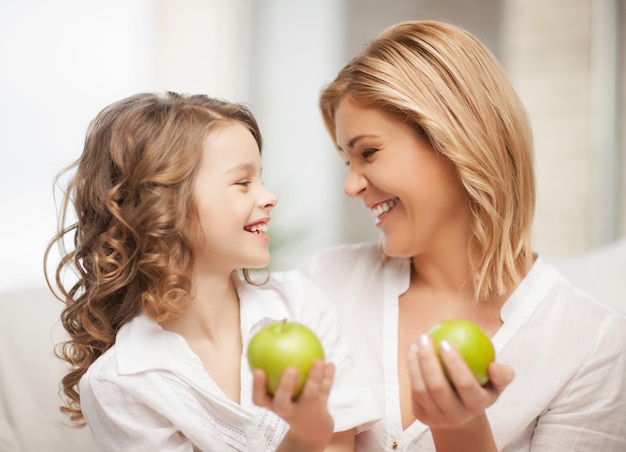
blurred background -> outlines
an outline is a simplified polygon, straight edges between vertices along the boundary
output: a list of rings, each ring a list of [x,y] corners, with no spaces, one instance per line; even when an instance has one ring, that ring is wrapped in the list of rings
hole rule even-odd
[[[0,292],[43,285],[43,252],[56,227],[56,209],[52,185],[55,174],[79,157],[88,122],[107,104],[137,92],[163,90],[205,94],[251,104],[265,137],[264,183],[280,197],[270,225],[275,269],[288,268],[318,249],[335,244],[379,237],[369,214],[358,202],[346,198],[342,190],[346,169],[337,157],[322,124],[317,105],[318,92],[362,46],[389,25],[403,20],[423,18],[449,21],[466,28],[484,41],[500,60],[529,111],[535,134],[538,199],[534,234],[537,251],[549,258],[574,256],[605,245],[626,235],[625,42],[626,7],[623,0],[111,0],[0,0]]]

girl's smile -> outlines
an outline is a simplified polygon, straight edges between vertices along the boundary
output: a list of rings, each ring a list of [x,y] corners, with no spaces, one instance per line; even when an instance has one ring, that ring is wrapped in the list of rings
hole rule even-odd
[[[267,217],[263,219],[245,226],[244,225],[244,230],[251,233],[255,234],[259,238],[267,242],[271,241],[270,238],[266,233],[268,229],[268,224],[271,218]]]

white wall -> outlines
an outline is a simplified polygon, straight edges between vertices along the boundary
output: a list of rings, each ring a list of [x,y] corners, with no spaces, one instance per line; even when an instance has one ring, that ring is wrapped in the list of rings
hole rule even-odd
[[[219,0],[117,0],[97,1],[69,0],[3,0],[0,4],[0,205],[0,291],[43,285],[43,252],[56,227],[56,210],[52,195],[52,182],[58,172],[79,157],[88,123],[102,108],[112,102],[137,92],[168,89],[186,92],[204,92],[240,101],[247,101],[248,0],[231,0],[226,3]]]
[[[146,0],[130,2],[115,0],[103,2],[29,0],[5,0],[0,5],[0,136],[1,143],[0,186],[0,241],[2,252],[0,256],[0,289],[43,283],[43,251],[56,226],[56,214],[52,198],[52,180],[58,171],[79,156],[88,121],[105,105],[132,92],[152,86],[153,75],[152,70],[154,52],[150,2]]]
[[[289,267],[311,252],[328,245],[378,236],[368,214],[358,203],[346,201],[341,188],[345,171],[335,155],[317,109],[317,94],[355,51],[385,27],[397,21],[415,18],[436,18],[458,22],[497,47],[531,115],[537,137],[539,192],[536,234],[539,251],[553,257],[584,252],[592,247],[592,185],[593,141],[591,137],[590,50],[592,4],[620,0],[508,0],[495,10],[491,0],[476,0],[476,8],[489,14],[465,14],[457,7],[466,0],[396,0],[392,3],[382,0],[362,0],[111,0],[98,2],[79,0],[3,0],[0,4],[0,178],[0,291],[43,284],[42,253],[56,226],[56,212],[52,197],[52,181],[56,173],[79,156],[88,122],[104,105],[135,92],[167,89],[186,92],[200,92],[252,104],[265,136],[264,173],[265,183],[280,197],[270,226],[275,267]],[[622,235],[626,226],[624,180],[622,176]]]
[[[320,112],[317,106],[319,92],[324,84],[331,80],[344,62],[342,56],[344,35],[342,2],[334,0],[299,1],[285,0],[253,0],[253,9],[250,86],[252,104],[259,120],[265,141],[263,155],[265,184],[277,194],[279,201],[272,214],[271,228],[273,269],[290,268],[305,256],[325,246],[340,242],[341,179],[345,168],[340,162],[324,129]]]

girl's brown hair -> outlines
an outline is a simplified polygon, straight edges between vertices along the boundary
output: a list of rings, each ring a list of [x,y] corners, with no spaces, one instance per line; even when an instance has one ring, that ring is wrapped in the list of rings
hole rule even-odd
[[[184,95],[169,92],[161,94],[143,93],[121,100],[103,109],[90,124],[81,157],[57,177],[76,170],[63,196],[58,233],[53,237],[45,252],[46,279],[51,290],[66,304],[60,319],[70,338],[57,346],[56,354],[71,366],[61,382],[67,401],[61,410],[79,425],[84,423],[80,406],[79,381],[90,365],[111,346],[120,327],[142,311],[159,322],[177,317],[191,297],[194,260],[190,239],[197,220],[192,187],[205,140],[212,127],[222,121],[237,121],[249,129],[261,150],[262,140],[256,120],[247,107],[200,95]],[[59,245],[61,257],[51,282],[46,268],[54,245]],[[76,222],[66,227],[72,205],[76,215]],[[72,235],[73,245],[69,251],[65,251],[65,238]]]
[[[321,92],[320,106],[327,129],[336,145],[335,113],[341,98],[348,97],[364,107],[374,107],[395,115],[427,137],[435,151],[453,163],[468,195],[468,207],[473,217],[472,235],[468,250],[471,266],[475,300],[484,299],[494,293],[502,294],[509,283],[517,283],[532,261],[531,230],[535,204],[535,185],[532,150],[532,134],[523,105],[496,59],[482,43],[463,29],[437,21],[409,21],[389,28],[365,47],[363,51],[344,67],[333,82]]]

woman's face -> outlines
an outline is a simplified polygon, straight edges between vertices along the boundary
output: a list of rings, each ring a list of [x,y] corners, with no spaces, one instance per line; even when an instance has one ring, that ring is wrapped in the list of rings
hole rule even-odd
[[[206,139],[202,156],[194,184],[194,197],[196,201],[201,231],[195,243],[199,271],[228,273],[236,268],[260,268],[268,265],[270,257],[268,249],[269,239],[265,232],[270,219],[270,212],[277,203],[277,197],[263,185],[261,178],[261,159],[258,146],[249,130],[238,122],[229,122],[215,128]]]
[[[348,196],[360,198],[373,215],[376,226],[383,232],[383,249],[389,256],[412,257],[426,253],[436,252],[437,247],[465,246],[470,224],[466,193],[451,162],[437,153],[426,139],[411,126],[401,121],[396,117],[378,109],[362,107],[348,97],[344,97],[340,102],[336,111],[335,124],[337,143],[349,166],[349,172],[343,188]]]

